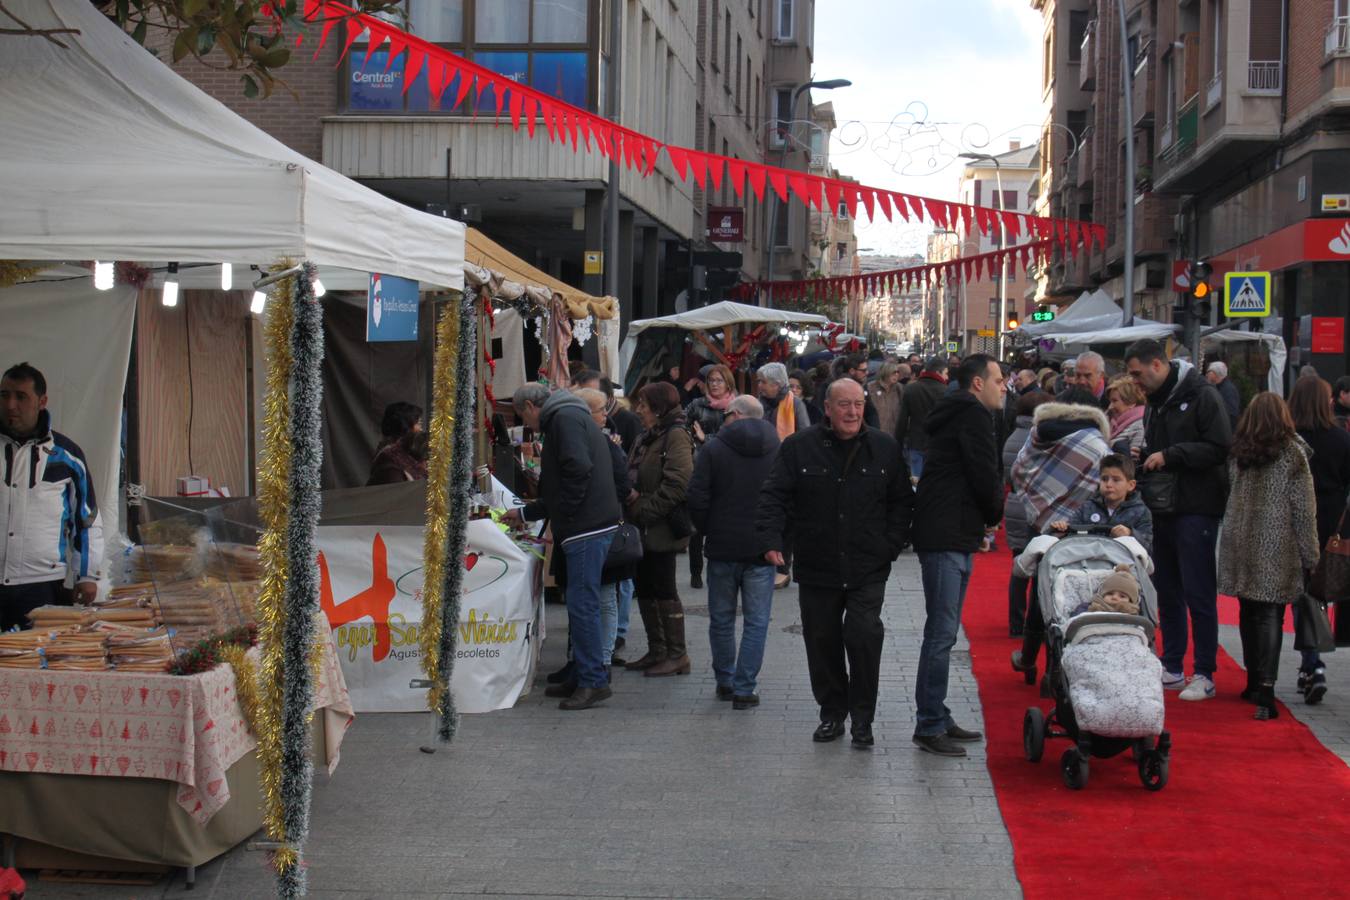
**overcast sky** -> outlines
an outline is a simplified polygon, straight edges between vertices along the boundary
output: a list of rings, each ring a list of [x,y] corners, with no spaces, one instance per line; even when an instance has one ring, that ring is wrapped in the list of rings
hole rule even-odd
[[[1020,138],[1025,145],[1037,139],[1038,124],[1044,117],[1041,101],[1041,16],[1023,0],[817,0],[814,79],[848,78],[852,87],[814,93],[815,103],[832,102],[839,125],[831,145],[831,163],[843,173],[871,186],[955,200],[962,162],[954,156],[964,150],[1007,151],[1009,138]],[[888,225],[878,212],[880,224],[857,223],[859,247],[886,254],[923,253],[928,226]]]

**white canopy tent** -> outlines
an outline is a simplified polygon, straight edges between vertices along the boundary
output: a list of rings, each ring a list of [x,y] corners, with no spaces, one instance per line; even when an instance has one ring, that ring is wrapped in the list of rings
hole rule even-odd
[[[171,71],[88,3],[65,0],[11,0],[7,8],[34,28],[74,28],[80,33],[60,35],[68,50],[36,36],[0,35],[0,253],[0,259],[178,261],[265,265],[285,256],[363,272],[381,272],[447,288],[462,289],[466,228],[459,222],[415,211],[356,183],[290,149]]]
[[[1024,322],[1013,334],[1039,339],[1057,339],[1064,341],[1058,336],[1069,333],[1086,333],[1118,328],[1124,324],[1124,313],[1120,306],[1104,291],[1098,290],[1091,293],[1085,292],[1051,322]],[[1156,326],[1160,323],[1140,317],[1135,317],[1133,327]]]
[[[656,328],[669,328],[693,331],[713,330],[743,324],[754,325],[769,324],[825,325],[829,322],[825,316],[756,306],[729,301],[724,301],[675,315],[632,321],[620,350],[620,372],[627,372],[636,350],[638,336],[645,331]]]

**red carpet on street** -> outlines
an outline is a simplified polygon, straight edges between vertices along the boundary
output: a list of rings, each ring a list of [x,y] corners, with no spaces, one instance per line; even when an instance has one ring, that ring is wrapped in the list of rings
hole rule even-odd
[[[1168,692],[1166,726],[1173,738],[1169,784],[1159,793],[1144,789],[1128,752],[1111,759],[1093,759],[1087,788],[1073,792],[1063,783],[1058,764],[1068,739],[1047,739],[1044,757],[1037,765],[1025,760],[1022,744],[1022,714],[1033,704],[1048,712],[1052,703],[1010,669],[1009,654],[1019,644],[1008,637],[1007,582],[1012,556],[1004,550],[977,555],[964,615],[988,735],[988,766],[1013,847],[1018,876],[1029,899],[1067,896],[1081,889],[1096,897],[1221,897],[1330,896],[1340,880],[1350,839],[1350,770],[1283,707],[1278,721],[1256,722],[1252,707],[1238,698],[1245,684],[1245,671],[1220,649],[1217,699],[1189,703]],[[1281,672],[1281,679],[1294,679],[1295,671]]]

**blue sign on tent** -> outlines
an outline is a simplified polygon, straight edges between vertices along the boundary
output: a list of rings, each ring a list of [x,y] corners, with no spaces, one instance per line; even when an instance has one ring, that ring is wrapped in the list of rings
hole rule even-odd
[[[417,341],[419,282],[390,275],[371,273],[367,302],[367,342]]]

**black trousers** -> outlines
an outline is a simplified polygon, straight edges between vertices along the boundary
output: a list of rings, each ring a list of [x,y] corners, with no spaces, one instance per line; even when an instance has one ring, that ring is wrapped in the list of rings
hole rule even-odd
[[[1249,688],[1275,684],[1278,677],[1279,660],[1283,641],[1283,627],[1286,605],[1244,600],[1239,597],[1239,628]]]
[[[7,631],[14,627],[27,627],[27,614],[35,608],[44,605],[73,605],[73,593],[65,587],[62,580],[52,581],[21,585],[0,585],[0,631]]]
[[[851,715],[854,726],[873,722],[878,694],[880,658],[884,640],[884,627],[880,616],[886,584],[879,582],[847,589],[799,585],[799,603],[803,626],[803,634],[813,694],[820,708],[821,720],[840,721]]]
[[[1032,582],[1031,578],[1014,573],[1010,575],[1008,590],[1009,598],[1009,629],[1014,632],[1023,630],[1028,614],[1028,592]],[[1031,604],[1035,605],[1034,595]]]
[[[704,537],[702,533],[696,530],[690,536],[690,541],[688,547],[690,576],[701,576],[704,569]]]

